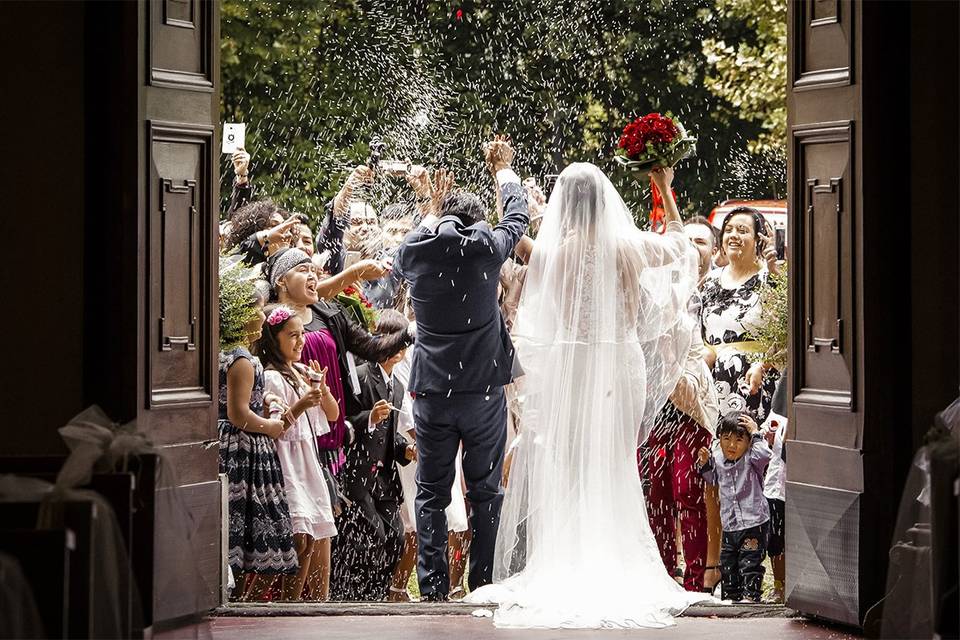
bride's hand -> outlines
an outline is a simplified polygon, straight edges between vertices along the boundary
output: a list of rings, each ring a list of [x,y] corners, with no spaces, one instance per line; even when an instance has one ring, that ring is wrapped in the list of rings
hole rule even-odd
[[[650,175],[652,180],[662,194],[663,193],[670,189],[674,178],[674,169],[671,167],[657,167],[651,170]]]

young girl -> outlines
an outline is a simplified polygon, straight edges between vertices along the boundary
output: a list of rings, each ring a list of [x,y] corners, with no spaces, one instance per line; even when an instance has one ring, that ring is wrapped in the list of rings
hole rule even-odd
[[[282,421],[262,418],[265,392],[263,368],[259,360],[248,351],[248,346],[259,337],[264,319],[262,308],[263,298],[257,295],[253,283],[244,280],[236,269],[227,269],[220,278],[219,429],[219,471],[227,475],[229,484],[229,566],[238,584],[237,592],[241,599],[258,599],[270,586],[278,575],[296,574],[298,568],[282,472],[274,440],[283,433],[285,425]],[[243,575],[250,576],[245,589],[242,585]]]
[[[295,577],[284,578],[283,599],[290,601],[300,600],[308,574],[319,574],[319,588],[312,594],[315,599],[326,600],[329,591],[330,539],[337,533],[329,493],[320,463],[316,446],[316,437],[330,431],[329,422],[339,417],[339,406],[326,383],[326,372],[314,360],[309,368],[299,364],[304,344],[303,323],[293,310],[283,305],[267,306],[262,336],[257,345],[257,353],[265,365],[265,389],[279,397],[279,402],[270,408],[271,416],[281,417],[288,427],[276,444],[285,479],[295,545],[300,568]]]

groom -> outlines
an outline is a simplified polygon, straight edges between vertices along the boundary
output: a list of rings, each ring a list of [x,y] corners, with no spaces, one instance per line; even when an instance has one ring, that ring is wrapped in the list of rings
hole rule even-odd
[[[526,197],[519,178],[510,167],[514,153],[508,142],[499,138],[486,146],[486,160],[496,175],[504,205],[504,217],[493,229],[484,221],[485,209],[477,196],[461,191],[450,192],[441,202],[439,222],[432,215],[407,237],[395,256],[394,267],[407,282],[416,318],[416,339],[408,387],[415,398],[413,406],[418,461],[416,511],[418,539],[418,580],[423,600],[446,601],[449,591],[446,508],[450,503],[458,448],[463,445],[462,467],[471,509],[472,538],[469,580],[471,590],[491,582],[495,544],[503,496],[500,483],[506,437],[506,405],[503,386],[512,380],[513,346],[498,307],[497,290],[499,271],[529,224]]]

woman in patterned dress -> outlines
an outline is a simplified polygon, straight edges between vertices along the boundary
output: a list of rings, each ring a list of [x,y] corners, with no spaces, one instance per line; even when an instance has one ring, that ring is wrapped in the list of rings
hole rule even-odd
[[[757,360],[758,347],[750,332],[763,322],[760,295],[762,288],[768,285],[769,270],[761,266],[761,256],[769,264],[774,262],[775,254],[770,238],[762,233],[767,229],[761,213],[749,207],[738,207],[727,214],[722,225],[721,250],[730,263],[708,274],[702,287],[702,314],[705,344],[708,350],[707,361],[711,367],[717,390],[721,417],[732,412],[749,410],[759,423],[766,419],[780,373],[769,363]]]
[[[263,414],[265,391],[263,366],[247,347],[259,337],[264,319],[262,297],[251,301],[248,296],[255,295],[252,284],[247,287],[227,274],[221,277],[221,351],[219,357],[219,471],[227,475],[229,490],[229,566],[237,582],[240,599],[259,599],[270,587],[278,575],[297,574],[298,566],[283,478],[275,441],[284,431],[285,424],[280,420],[264,419]],[[240,313],[246,321],[238,321],[237,310],[247,305],[251,308]],[[242,583],[244,576],[251,576],[244,588]]]

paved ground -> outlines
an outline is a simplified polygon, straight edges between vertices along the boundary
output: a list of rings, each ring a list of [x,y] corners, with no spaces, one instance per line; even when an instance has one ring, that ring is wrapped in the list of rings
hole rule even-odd
[[[581,631],[549,630],[497,630],[488,618],[458,615],[424,616],[370,616],[280,617],[214,617],[199,625],[155,635],[156,640],[239,640],[255,638],[293,640],[426,640],[450,638],[468,640],[568,640],[594,638],[611,639],[716,640],[720,638],[735,638],[739,640],[845,640],[857,637],[846,631],[819,625],[804,619],[792,618],[733,618],[683,617],[678,619],[675,627],[656,630],[595,630]]]

